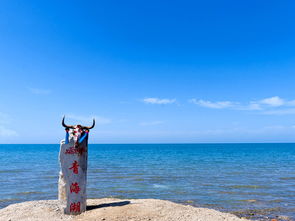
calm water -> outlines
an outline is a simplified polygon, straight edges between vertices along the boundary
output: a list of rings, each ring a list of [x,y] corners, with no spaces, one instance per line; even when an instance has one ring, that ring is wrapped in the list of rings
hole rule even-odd
[[[281,215],[295,218],[295,144],[163,144],[109,145],[89,145],[88,194],[88,198],[112,197],[127,198],[154,198],[165,199],[198,206],[209,207],[232,212],[240,212],[244,215],[254,214],[253,218],[269,216],[273,217]],[[0,196],[0,208],[13,203],[30,200],[57,199],[57,186],[59,166],[57,159],[60,145],[0,145],[0,183],[1,187]]]

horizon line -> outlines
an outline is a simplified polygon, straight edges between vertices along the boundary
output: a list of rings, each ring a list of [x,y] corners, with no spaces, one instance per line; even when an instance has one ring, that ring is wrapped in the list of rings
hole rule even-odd
[[[136,145],[141,144],[139,145],[160,144],[295,144],[295,140],[294,142],[179,142],[171,143],[167,142],[159,143],[137,143],[87,143],[90,145]],[[59,143],[0,143],[0,145],[59,145]]]

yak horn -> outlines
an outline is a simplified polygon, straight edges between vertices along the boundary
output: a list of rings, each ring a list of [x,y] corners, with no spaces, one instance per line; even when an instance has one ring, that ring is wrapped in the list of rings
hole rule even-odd
[[[92,126],[88,127],[84,126],[81,127],[84,129],[88,129],[89,130],[93,128],[94,128],[95,124],[95,119],[93,119],[93,123]]]
[[[65,117],[64,115],[62,122],[62,126],[64,126],[66,128],[70,128],[74,129],[74,126],[70,125],[67,125],[64,123]]]

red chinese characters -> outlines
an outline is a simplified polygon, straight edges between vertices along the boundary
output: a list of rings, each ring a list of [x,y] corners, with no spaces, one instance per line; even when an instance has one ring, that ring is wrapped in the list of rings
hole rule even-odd
[[[78,203],[71,203],[70,208],[70,212],[78,212],[76,213],[80,212],[80,202],[76,202]]]
[[[85,151],[86,153],[86,150],[83,146],[83,148],[79,148],[78,146],[78,148],[73,146],[68,149],[66,149],[65,154],[75,154],[82,155]]]
[[[73,183],[72,183],[70,187],[70,192],[73,193],[73,192],[77,194],[79,193],[80,189],[80,188],[77,182]]]
[[[73,173],[78,174],[78,169],[79,165],[77,161],[75,160],[73,164],[72,163],[72,167],[68,168],[73,170]]]

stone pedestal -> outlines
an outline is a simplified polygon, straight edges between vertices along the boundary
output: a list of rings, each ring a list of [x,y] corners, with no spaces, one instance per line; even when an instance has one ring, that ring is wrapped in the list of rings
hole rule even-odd
[[[88,150],[87,139],[84,139],[81,143],[75,146],[74,140],[70,140],[67,145],[63,139],[60,144],[60,149],[59,158],[61,170],[60,169],[58,188],[58,197],[64,208],[64,213],[66,214],[77,215],[81,213],[86,211],[86,192],[87,170]]]

